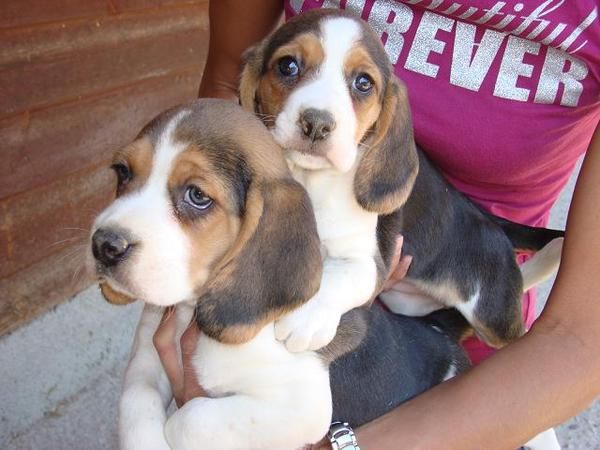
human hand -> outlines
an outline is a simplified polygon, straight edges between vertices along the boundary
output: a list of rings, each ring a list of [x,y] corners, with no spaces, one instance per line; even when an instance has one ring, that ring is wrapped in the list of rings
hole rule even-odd
[[[423,316],[444,307],[438,300],[423,291],[413,283],[404,279],[412,261],[412,255],[406,255],[402,256],[403,236],[399,235],[396,241],[396,245],[388,277],[383,286],[382,290],[379,295],[379,299],[394,313],[409,316]]]
[[[405,277],[407,273],[413,258],[411,255],[402,255],[403,239],[404,241],[403,235],[398,235],[392,260],[388,276],[383,286],[382,291],[390,290],[389,289]]]
[[[170,383],[176,403],[179,409],[189,400],[196,397],[204,397],[208,396],[199,384],[192,363],[192,357],[195,351],[201,332],[193,319],[181,336],[179,343],[181,351],[181,359],[177,347],[176,337],[177,319],[174,307],[168,307],[163,314],[162,320],[153,337],[153,342]]]

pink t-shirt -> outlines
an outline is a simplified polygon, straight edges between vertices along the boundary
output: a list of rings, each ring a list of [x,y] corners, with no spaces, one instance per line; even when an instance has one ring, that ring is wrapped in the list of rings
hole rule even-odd
[[[585,152],[600,118],[600,35],[599,8],[596,0],[472,1],[416,0],[285,0],[287,18],[310,9],[332,7],[350,10],[368,22],[380,35],[397,76],[407,84],[417,142],[442,171],[449,181],[473,200],[495,214],[522,223],[539,226],[546,225],[551,208],[568,179],[578,158]],[[466,344],[474,363],[487,356],[492,351],[473,341]],[[526,295],[523,300],[526,322],[529,327],[534,319],[534,296]]]

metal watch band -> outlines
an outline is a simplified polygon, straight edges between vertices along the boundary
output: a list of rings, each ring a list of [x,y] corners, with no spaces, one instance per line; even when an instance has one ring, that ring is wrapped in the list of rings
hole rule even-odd
[[[327,436],[332,446],[332,450],[360,450],[353,430],[347,422],[333,421],[327,434]]]

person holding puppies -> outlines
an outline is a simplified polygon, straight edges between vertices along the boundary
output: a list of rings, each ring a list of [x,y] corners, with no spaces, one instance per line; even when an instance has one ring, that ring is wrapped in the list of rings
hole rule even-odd
[[[600,211],[596,199],[600,197],[600,73],[597,68],[600,51],[600,29],[597,6],[593,0],[577,0],[577,8],[568,8],[560,2],[508,6],[501,2],[471,2],[468,8],[457,3],[412,1],[408,4],[393,1],[347,0],[343,6],[368,21],[381,36],[397,76],[407,85],[417,141],[453,185],[486,210],[511,220],[535,226],[546,225],[549,211],[581,154],[585,158],[571,205],[561,267],[547,306],[530,331],[521,339],[495,354],[475,340],[465,344],[474,362],[482,362],[466,374],[433,389],[356,431],[361,448],[490,449],[516,448],[536,434],[571,417],[599,395],[600,360],[595,349],[600,333],[592,318],[599,311],[600,281],[595,275],[600,264]],[[211,37],[208,57],[199,96],[236,99],[243,52],[276,27],[283,11],[289,17],[313,8],[335,6],[338,2],[308,0],[224,1],[210,3]],[[191,326],[182,339],[184,369],[177,361],[171,323],[167,319],[155,335],[155,342],[179,403],[202,394],[202,389],[185,376],[186,356],[201,331]],[[398,264],[390,278],[399,281],[409,268],[410,255],[401,256],[398,248]],[[534,299],[529,293],[523,301],[526,324],[533,325]]]

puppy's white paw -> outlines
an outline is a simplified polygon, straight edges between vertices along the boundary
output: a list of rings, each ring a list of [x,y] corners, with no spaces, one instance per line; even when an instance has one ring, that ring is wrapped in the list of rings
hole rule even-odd
[[[334,309],[315,298],[313,298],[302,306],[275,322],[275,335],[278,340],[284,341],[287,349],[292,352],[300,352],[308,350],[317,350],[325,346],[331,342],[335,336],[341,318],[341,314],[338,310]]]

